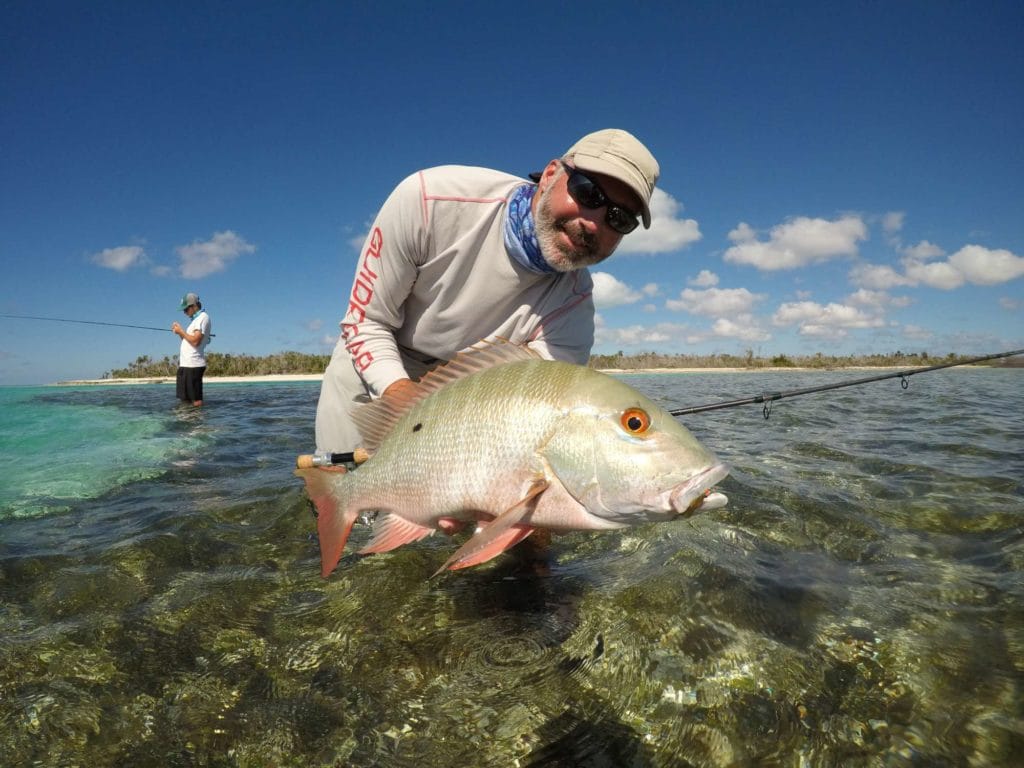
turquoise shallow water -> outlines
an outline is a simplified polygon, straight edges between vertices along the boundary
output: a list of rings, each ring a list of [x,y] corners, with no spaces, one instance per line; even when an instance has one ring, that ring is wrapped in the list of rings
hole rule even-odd
[[[77,501],[98,497],[128,483],[158,478],[175,458],[185,456],[195,441],[182,439],[168,430],[168,410],[152,411],[151,393],[124,388],[106,393],[85,389],[24,388],[0,388],[0,475],[5,479],[0,494],[0,509],[5,516],[32,516],[70,510]]]
[[[440,536],[368,559],[347,556],[331,579],[320,580],[313,517],[291,469],[296,454],[310,451],[317,384],[211,385],[204,410],[177,407],[170,387],[0,388],[0,765],[264,766],[753,765],[1013,765],[1024,750],[1024,373],[970,368],[914,376],[907,391],[890,381],[776,403],[767,422],[755,406],[690,416],[684,423],[734,469],[722,486],[730,506],[685,521],[555,538],[546,572],[527,569],[511,555],[457,574],[428,578],[456,544]],[[624,378],[668,406],[687,406],[852,377],[847,373],[634,375]],[[358,526],[354,546],[369,536]]]

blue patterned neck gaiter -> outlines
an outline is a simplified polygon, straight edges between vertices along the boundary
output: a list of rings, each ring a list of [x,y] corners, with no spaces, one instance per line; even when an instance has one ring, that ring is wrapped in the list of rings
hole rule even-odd
[[[516,262],[528,270],[538,273],[552,273],[556,271],[544,259],[536,235],[534,218],[531,211],[531,201],[537,186],[532,184],[524,184],[515,191],[509,200],[504,232],[504,240],[507,251]]]

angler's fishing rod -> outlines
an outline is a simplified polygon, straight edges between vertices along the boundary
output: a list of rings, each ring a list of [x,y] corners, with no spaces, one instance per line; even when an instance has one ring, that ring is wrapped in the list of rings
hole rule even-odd
[[[916,374],[1024,354],[1024,349],[1010,351],[924,367],[915,368],[817,386],[780,392],[766,393],[751,397],[679,409],[669,410],[668,413],[674,416],[685,415],[751,404],[764,403],[763,414],[765,419],[769,419],[772,402],[785,398],[842,388],[893,378],[900,378],[902,388],[906,389],[909,385],[907,377]],[[296,467],[302,469],[317,467],[325,467],[350,463],[361,464],[369,458],[369,453],[359,447],[355,452],[307,454],[297,456]]]
[[[902,388],[907,389],[909,385],[907,378],[912,375],[931,371],[1024,354],[1024,349],[1010,351],[924,367],[915,368],[817,386],[780,392],[764,393],[751,397],[667,411],[674,416],[679,416],[751,404],[764,403],[763,414],[765,419],[769,418],[771,411],[771,403],[780,399],[853,386],[894,378],[900,378]]]
[[[157,327],[98,321],[59,318],[12,314],[0,314],[0,317],[7,318],[36,320],[83,324],[132,328],[166,332],[170,332],[170,328],[166,328]],[[212,338],[216,334],[210,334]]]

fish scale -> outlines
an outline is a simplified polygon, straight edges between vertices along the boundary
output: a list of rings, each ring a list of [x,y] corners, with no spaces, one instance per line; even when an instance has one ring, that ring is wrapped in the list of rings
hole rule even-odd
[[[538,377],[534,371],[545,361],[531,360],[508,365],[456,382],[443,391],[445,396],[431,397],[416,406],[396,424],[393,436],[353,478],[360,480],[363,492],[389,507],[410,503],[448,510],[452,500],[463,500],[471,505],[476,498],[480,507],[514,479],[525,478],[523,446],[538,444],[555,415],[549,407],[537,408],[536,403],[551,403],[569,377]],[[467,464],[465,456],[473,456],[475,460]],[[415,433],[411,429],[418,424],[423,426]],[[443,472],[441,482],[437,482],[439,471]]]

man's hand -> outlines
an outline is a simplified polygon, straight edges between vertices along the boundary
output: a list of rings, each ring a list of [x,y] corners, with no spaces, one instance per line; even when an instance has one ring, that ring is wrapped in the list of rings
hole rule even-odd
[[[400,401],[408,398],[415,394],[418,386],[411,380],[407,378],[396,380],[384,390],[382,397]]]

